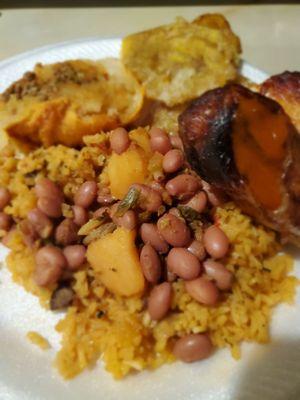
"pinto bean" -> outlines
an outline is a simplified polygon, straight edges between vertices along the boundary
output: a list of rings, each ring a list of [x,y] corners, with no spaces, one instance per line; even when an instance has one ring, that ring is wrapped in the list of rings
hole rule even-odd
[[[181,200],[186,200],[193,196],[199,189],[200,188],[200,184],[199,179],[192,175],[186,174],[181,174],[179,175],[178,175],[174,178],[168,181],[166,185],[166,189],[170,195],[178,198]]]
[[[185,282],[185,286],[186,290],[190,295],[193,298],[197,301],[203,304],[212,306],[216,304],[218,300],[219,294],[218,290],[214,283],[203,277],[200,277],[193,280],[187,281]]]
[[[121,127],[119,127],[112,131],[110,135],[110,141],[111,149],[118,154],[121,154],[127,150],[130,144],[130,139],[127,130]]]
[[[39,238],[39,236],[34,227],[32,223],[27,219],[24,219],[26,220],[22,220],[19,224],[19,226],[22,236],[23,242],[29,247],[34,247],[36,243],[36,242]]]
[[[37,197],[40,198],[45,198],[54,199],[58,202],[62,203],[64,199],[64,196],[62,191],[58,185],[49,179],[47,178],[41,178],[36,182],[35,187],[35,192]]]
[[[142,239],[145,244],[149,243],[157,252],[161,253],[165,253],[168,251],[169,247],[168,243],[165,241],[158,231],[158,229],[156,225],[151,223],[143,223],[141,226],[140,230],[140,234]]]
[[[172,147],[183,151],[184,149],[183,143],[179,135],[170,135],[170,139]]]
[[[140,196],[139,205],[143,210],[151,212],[157,212],[162,205],[163,204],[162,199],[162,198],[159,192],[153,189],[148,186],[141,184],[135,184],[131,186],[133,187],[140,191]]]
[[[207,203],[207,196],[205,192],[204,191],[200,191],[200,192],[194,195],[189,201],[185,203],[185,205],[191,208],[192,208],[199,213],[203,212],[205,210]]]
[[[206,252],[204,246],[201,241],[195,240],[189,245],[190,246],[186,249],[189,251],[193,254],[201,261],[203,261],[204,260],[206,256]]]
[[[172,148],[169,136],[167,134],[164,130],[161,129],[156,127],[152,127],[149,132],[150,136],[150,143],[152,151],[156,151],[162,154],[166,154]]]
[[[96,199],[98,190],[97,185],[95,181],[85,181],[80,187],[74,197],[74,201],[75,205],[80,206],[84,208],[88,208]]]
[[[5,246],[9,248],[10,247],[10,243],[14,235],[16,230],[16,226],[12,226],[10,230],[5,234],[6,235],[2,237],[2,239],[1,243]]]
[[[133,210],[129,210],[122,216],[113,218],[114,221],[116,221],[117,225],[122,227],[128,230],[134,230],[138,223],[138,219],[136,214]]]
[[[178,248],[172,248],[169,253],[167,257],[167,264],[168,270],[174,273],[181,278],[186,280],[190,280],[194,279],[200,275],[202,268],[200,262],[196,256],[191,253],[186,249],[177,247]]]
[[[53,310],[58,310],[63,309],[71,305],[75,295],[74,291],[70,287],[66,287],[62,286],[64,287],[59,287],[55,289],[51,296],[50,303],[50,309]]]
[[[171,245],[177,247],[182,247],[186,246],[190,243],[191,239],[191,233],[188,227],[184,221],[169,213],[164,215],[158,220],[157,227],[158,225],[158,230],[162,237]]]
[[[168,270],[166,272],[166,278],[168,282],[172,282],[176,281],[177,277],[175,274]]]
[[[46,214],[45,214],[39,209],[37,208],[30,210],[27,217],[29,222],[31,223],[35,230],[42,239],[44,239],[48,238],[51,234],[53,230],[53,224]]]
[[[73,221],[74,219],[75,224],[80,227],[84,225],[88,220],[88,213],[86,209],[80,206],[76,205],[75,204],[72,208],[74,216]]]
[[[72,219],[66,218],[57,226],[55,233],[55,239],[56,243],[65,246],[76,243],[78,239],[78,227]]]
[[[228,290],[232,287],[233,279],[233,274],[228,270],[227,270],[225,266],[219,262],[210,259],[205,261],[204,261],[203,265],[206,273],[210,277],[216,282],[216,286],[221,290]]]
[[[156,181],[154,181],[150,183],[149,186],[150,187],[158,192],[162,195],[165,190],[164,186],[160,183]]]
[[[61,276],[64,268],[66,267],[67,263],[62,251],[58,248],[54,246],[45,246],[37,251],[35,258],[36,262],[36,268],[34,278],[36,282],[39,286],[47,286],[53,284],[57,282]]]
[[[204,232],[203,241],[206,250],[209,254],[212,257],[216,259],[223,258],[227,253],[229,249],[229,242],[228,238],[224,232],[218,227],[214,225],[212,225]]]
[[[161,320],[168,312],[171,306],[172,289],[171,285],[168,281],[163,283],[158,285],[153,288],[150,294],[148,301],[148,310],[150,317],[154,320]]]
[[[2,211],[9,203],[11,199],[11,195],[7,188],[3,187],[0,187],[0,211]]]
[[[37,206],[39,210],[45,214],[47,216],[53,218],[57,218],[61,217],[62,213],[62,201],[57,197],[58,198],[48,197],[39,197],[37,202]]]
[[[68,245],[70,246],[66,246],[63,250],[63,253],[67,261],[67,265],[70,270],[74,271],[78,270],[85,261],[86,250],[85,246],[81,245]]]
[[[0,230],[9,231],[10,228],[12,224],[12,218],[7,214],[3,212],[0,212]]]
[[[184,157],[182,151],[177,149],[172,149],[166,153],[163,159],[163,170],[167,173],[173,173],[179,170],[183,165],[184,161]]]
[[[149,244],[147,244],[143,246],[143,247],[140,254],[140,262],[142,267],[143,273],[147,281],[151,283],[156,283],[159,281],[161,274],[161,262],[159,257],[157,253],[153,247]]]
[[[111,214],[111,210],[110,207],[106,206],[103,206],[99,208],[95,211],[94,210],[93,217],[96,218],[100,218],[104,216],[105,214],[109,215],[113,215]],[[114,207],[113,205],[112,209]],[[114,211],[116,211],[115,209]]]
[[[204,359],[210,356],[213,350],[213,346],[209,337],[207,334],[189,334],[177,340],[173,349],[174,356],[184,362],[189,363]]]
[[[172,207],[168,212],[173,215],[182,220],[184,220],[181,213],[180,212],[178,208],[174,207]]]

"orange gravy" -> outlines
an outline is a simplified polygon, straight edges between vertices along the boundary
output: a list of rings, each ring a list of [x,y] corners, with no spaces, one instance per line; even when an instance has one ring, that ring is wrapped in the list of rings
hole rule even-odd
[[[288,125],[284,115],[269,111],[264,105],[253,99],[241,99],[237,111],[233,126],[233,148],[236,166],[239,172],[245,179],[255,199],[265,207],[271,210],[278,208],[281,202],[281,192],[280,187],[283,168],[283,163],[285,156],[285,144],[288,137]]]

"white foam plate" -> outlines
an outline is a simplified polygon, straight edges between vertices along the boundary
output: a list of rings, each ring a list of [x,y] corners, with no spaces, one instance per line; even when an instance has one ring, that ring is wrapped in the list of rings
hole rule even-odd
[[[232,359],[228,350],[217,351],[211,358],[195,364],[176,363],[164,366],[153,372],[145,372],[131,376],[121,381],[115,381],[103,368],[101,361],[91,370],[86,371],[72,381],[64,381],[51,366],[55,353],[59,347],[59,336],[53,328],[62,315],[43,310],[36,298],[11,281],[10,275],[6,268],[0,268],[0,400],[56,400],[65,399],[80,400],[84,399],[127,400],[197,400],[293,400],[300,399],[300,297],[298,292],[295,306],[281,305],[275,311],[271,326],[272,340],[270,345],[242,344],[242,359],[237,362]],[[121,40],[93,38],[52,45],[24,53],[0,63],[0,91],[4,90],[8,85],[34,66],[37,62],[47,63],[77,58],[97,59],[119,55]],[[35,330],[47,337],[52,346],[51,350],[45,352],[29,343],[25,337],[28,330]],[[242,68],[243,74],[254,81],[259,83],[267,77],[265,73],[244,62]],[[4,260],[7,250],[0,245],[0,260]],[[300,278],[300,264],[297,260],[296,272]]]

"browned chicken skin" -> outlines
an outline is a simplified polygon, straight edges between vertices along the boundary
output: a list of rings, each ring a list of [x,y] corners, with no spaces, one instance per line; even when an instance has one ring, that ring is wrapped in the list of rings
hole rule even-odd
[[[261,85],[260,92],[264,95],[276,101],[280,104],[291,119],[299,133],[300,131],[300,72],[290,72],[286,71],[278,75],[273,76],[268,79]]]
[[[291,241],[300,245],[300,137],[290,120],[278,103],[259,94],[251,91],[239,85],[232,84],[224,87],[207,92],[191,104],[179,117],[179,131],[183,140],[187,157],[193,169],[204,179],[214,186],[223,190],[247,213],[263,224],[279,232],[283,239]]]

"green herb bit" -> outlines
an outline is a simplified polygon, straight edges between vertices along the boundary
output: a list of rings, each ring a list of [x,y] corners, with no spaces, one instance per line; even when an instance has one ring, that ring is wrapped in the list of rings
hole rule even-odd
[[[107,223],[103,225],[102,225],[95,229],[84,238],[83,243],[84,245],[88,245],[95,240],[99,239],[104,236],[108,234],[113,232],[117,227],[117,225],[113,223]]]
[[[115,214],[117,216],[115,217],[120,217],[124,215],[128,210],[135,208],[139,200],[140,196],[140,190],[137,189],[133,187],[134,188],[130,188],[128,192],[124,198],[119,204]]]
[[[138,214],[138,220],[140,224],[144,223],[145,222],[149,222],[151,219],[151,212],[147,211],[144,211]]]
[[[181,214],[184,219],[188,222],[192,222],[196,220],[200,220],[201,218],[201,214],[192,208],[187,206],[179,205],[177,207]]]
[[[158,216],[162,216],[166,211],[166,207],[163,205],[161,205],[158,210],[157,213]]]

